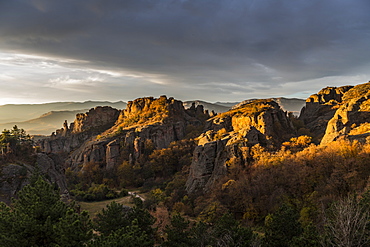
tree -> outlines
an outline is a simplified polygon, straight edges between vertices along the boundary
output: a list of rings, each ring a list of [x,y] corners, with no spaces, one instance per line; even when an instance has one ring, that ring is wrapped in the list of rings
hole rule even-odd
[[[107,209],[102,209],[102,212],[97,215],[96,224],[96,228],[101,234],[108,235],[115,231],[128,226],[131,224],[129,217],[128,212],[133,209],[127,208],[126,208],[122,205],[114,201],[107,205]]]
[[[216,223],[213,229],[213,234],[216,246],[234,247],[250,246],[251,241],[253,237],[253,233],[251,229],[240,225],[231,214],[224,214]]]
[[[67,246],[83,246],[92,237],[92,227],[87,213],[77,214],[73,208],[60,201],[59,193],[52,188],[54,187],[39,176],[36,181],[26,186],[19,192],[18,197],[10,207],[3,204],[0,207],[0,227],[1,231],[0,238],[0,246]]]
[[[189,222],[180,215],[176,214],[171,218],[171,222],[170,225],[166,226],[165,230],[166,236],[167,234],[167,240],[161,245],[164,247],[183,247],[192,246],[191,231],[190,233],[189,226]]]
[[[284,204],[273,214],[268,215],[265,220],[265,231],[264,246],[269,246],[280,247],[291,246],[293,239],[300,236],[302,232],[302,228],[298,220],[299,218],[299,213],[291,205]]]
[[[153,246],[154,242],[153,240],[154,232],[151,226],[154,222],[154,218],[150,215],[148,211],[137,205],[132,208],[126,208],[122,205],[113,201],[107,207],[107,209],[103,209],[102,212],[97,215],[96,226],[97,232],[98,230],[101,236],[97,236],[91,241],[90,246],[98,247],[99,246],[139,246]]]
[[[104,235],[97,237],[89,243],[88,247],[104,247],[108,246],[123,247],[148,247],[153,246],[154,242],[151,237],[148,236],[146,232],[141,230],[136,219],[129,226],[123,227],[115,231],[112,231],[108,236]]]
[[[30,136],[26,134],[25,130],[23,129],[19,129],[16,124],[11,130],[4,129],[1,134],[0,137],[0,142],[1,154],[3,154],[13,152],[17,153],[22,154],[26,152],[29,153],[32,149],[32,140]]]
[[[341,247],[348,246],[369,246],[369,239],[367,238],[368,230],[367,228],[370,217],[369,216],[368,208],[363,203],[359,203],[352,195],[348,197],[340,200],[332,204],[331,208],[326,212],[326,219],[327,241],[328,245],[333,246],[337,246]]]

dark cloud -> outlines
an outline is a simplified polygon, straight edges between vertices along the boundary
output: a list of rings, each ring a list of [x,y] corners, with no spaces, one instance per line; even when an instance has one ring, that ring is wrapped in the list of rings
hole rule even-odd
[[[169,91],[176,95],[176,89],[183,89],[180,97],[189,98],[183,92],[188,92],[192,88],[198,88],[204,95],[208,87],[217,96],[256,92],[261,93],[264,89],[267,96],[272,94],[271,89],[281,88],[288,83],[337,76],[354,76],[354,73],[368,73],[358,68],[364,69],[369,64],[370,24],[370,2],[366,0],[349,1],[345,0],[295,0],[164,0],[159,1],[141,0],[95,0],[85,1],[67,0],[61,1],[39,0],[0,0],[0,51],[7,52],[34,54],[47,57],[80,60],[87,61],[90,69],[103,69],[128,72],[145,76],[146,83],[159,90]],[[139,88],[139,84],[131,87],[133,94],[146,95],[145,88]],[[105,78],[104,82],[114,83],[115,87],[126,86],[125,81],[120,85],[116,79]],[[292,91],[293,87],[286,90]]]

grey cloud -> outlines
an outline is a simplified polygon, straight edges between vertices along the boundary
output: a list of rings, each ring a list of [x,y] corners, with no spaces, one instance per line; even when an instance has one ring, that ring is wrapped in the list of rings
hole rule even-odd
[[[0,50],[8,50],[88,61],[90,68],[132,71],[138,73],[159,74],[168,85],[182,86],[187,90],[186,85],[211,87],[218,83],[219,94],[240,91],[242,87],[247,92],[255,92],[254,86],[257,82],[269,88],[289,82],[311,80],[318,78],[343,75],[348,75],[369,63],[370,23],[370,2],[363,0],[350,1],[344,0],[298,0],[293,2],[289,0],[187,0],[166,0],[160,1],[138,0],[102,0],[80,1],[15,0],[13,1],[0,1]],[[231,85],[238,85],[237,89]]]

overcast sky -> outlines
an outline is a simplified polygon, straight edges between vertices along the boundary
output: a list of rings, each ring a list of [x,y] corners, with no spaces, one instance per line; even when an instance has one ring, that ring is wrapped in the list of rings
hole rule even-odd
[[[167,95],[183,100],[202,99],[208,101],[240,101],[251,98],[286,97],[306,98],[326,86],[356,85],[370,80],[370,0],[169,0],[0,0],[0,81],[1,91],[0,104],[13,103],[37,103],[59,101],[80,101],[91,100],[128,101],[139,97]]]

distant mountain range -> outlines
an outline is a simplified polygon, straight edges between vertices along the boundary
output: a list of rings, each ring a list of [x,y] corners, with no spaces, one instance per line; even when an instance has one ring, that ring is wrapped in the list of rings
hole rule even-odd
[[[183,102],[184,107],[187,109],[191,107],[192,103],[195,103],[195,106],[202,105],[203,105],[204,109],[209,111],[209,112],[213,111],[216,113],[220,113],[228,111],[230,108],[230,107],[217,103],[211,103],[199,100],[195,100],[193,101],[187,101]]]
[[[65,120],[69,123],[73,122],[77,113],[84,113],[97,106],[110,106],[117,109],[125,109],[127,104],[122,101],[115,102],[101,101],[88,101],[84,102],[61,102],[38,104],[9,104],[0,106],[0,130],[6,129],[10,129],[15,125],[26,130],[27,133],[33,135],[49,135],[57,129],[61,128]],[[241,102],[220,102],[212,103],[200,100],[194,100],[192,101],[186,101],[182,103],[186,109],[191,107],[192,103],[195,103],[195,106],[199,105],[203,105],[205,110],[212,111],[219,113],[225,112],[234,107],[248,102],[249,100]],[[277,98],[273,98],[286,111],[291,111],[297,116],[306,101],[302,99]]]
[[[122,109],[126,108],[127,103],[120,101],[116,102],[100,101],[88,101],[84,102],[61,102],[38,104],[9,104],[0,106],[0,130],[6,129],[10,129],[15,125],[26,130],[27,133],[33,135],[49,135],[57,129],[61,128],[65,120],[69,123],[73,122],[77,113],[84,113],[90,109],[99,106],[110,106],[118,109]]]

